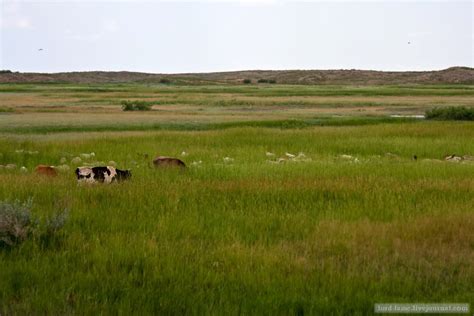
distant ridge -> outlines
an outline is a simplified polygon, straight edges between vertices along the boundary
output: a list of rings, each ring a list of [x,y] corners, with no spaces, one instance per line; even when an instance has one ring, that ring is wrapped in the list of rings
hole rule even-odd
[[[85,72],[39,73],[24,73],[4,71],[0,71],[0,83],[131,83],[165,83],[188,84],[232,84],[241,83],[246,79],[250,79],[254,84],[259,80],[265,82],[274,81],[280,84],[320,84],[324,85],[331,84],[376,85],[399,84],[474,84],[474,68],[464,67],[452,67],[444,70],[434,71],[403,71],[399,72],[389,71],[354,70],[256,70],[225,72],[170,74],[156,74],[124,71],[116,72],[95,71]]]

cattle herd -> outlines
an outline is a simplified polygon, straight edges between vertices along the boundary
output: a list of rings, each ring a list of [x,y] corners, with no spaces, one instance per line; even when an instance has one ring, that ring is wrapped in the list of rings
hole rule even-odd
[[[76,168],[75,173],[78,182],[95,183],[95,182],[108,183],[125,180],[131,178],[131,170],[121,170],[111,166],[98,166],[94,167],[84,166]],[[172,167],[185,168],[186,166],[184,162],[177,158],[161,156],[157,156],[153,161],[153,166],[158,168],[167,167]],[[58,172],[54,166],[39,165],[34,169],[37,174],[48,176],[57,176]]]
[[[76,168],[75,173],[76,177],[79,182],[93,183],[97,182],[104,183],[110,183],[125,180],[131,178],[132,175],[130,170],[121,170],[111,166],[96,166],[94,167],[86,166]],[[159,168],[187,168],[184,162],[177,158],[162,156],[157,156],[152,162],[154,167]],[[56,167],[45,165],[38,165],[35,169],[36,174],[53,177],[58,175]],[[445,155],[443,160],[453,162],[474,162],[474,156],[466,155],[461,156],[453,154]],[[300,161],[306,156],[301,153],[297,156],[287,153],[285,154],[291,159]],[[346,159],[353,159],[354,157],[347,155],[342,155],[339,157]],[[391,157],[397,157],[399,156],[387,152],[386,156]],[[416,161],[419,158],[415,155],[411,158]],[[442,160],[425,159],[423,160],[436,161],[440,161]],[[278,161],[269,161],[279,163],[282,158],[281,157]],[[267,156],[275,155],[271,153],[267,153]],[[353,161],[359,161],[356,157]],[[223,160],[230,159],[230,158],[227,157]],[[146,154],[145,157],[149,157]]]

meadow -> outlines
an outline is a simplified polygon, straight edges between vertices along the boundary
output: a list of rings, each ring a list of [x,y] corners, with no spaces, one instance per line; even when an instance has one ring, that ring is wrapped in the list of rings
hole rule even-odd
[[[239,85],[192,86],[137,84],[80,85],[64,84],[1,84],[0,89],[0,165],[16,164],[15,170],[0,169],[0,200],[8,201],[33,199],[33,213],[42,218],[67,207],[69,216],[60,236],[52,243],[45,244],[31,237],[13,249],[0,249],[0,314],[258,314],[363,315],[373,313],[374,303],[403,302],[461,302],[474,304],[474,161],[448,162],[443,159],[446,154],[474,155],[474,126],[472,122],[430,121],[412,117],[434,107],[455,106],[474,107],[474,86],[379,86],[369,87],[333,86]],[[131,168],[132,180],[110,185],[78,185],[73,171],[77,165],[115,162],[119,169]],[[185,171],[151,169],[150,160],[158,154],[179,157],[189,166]],[[121,100],[144,100],[153,104],[152,112],[121,112]],[[33,169],[38,164],[68,166],[54,179],[34,175]],[[82,154],[81,162],[71,162]]]

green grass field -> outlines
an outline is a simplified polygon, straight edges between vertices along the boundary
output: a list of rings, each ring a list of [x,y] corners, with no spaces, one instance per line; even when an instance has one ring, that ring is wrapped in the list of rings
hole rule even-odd
[[[33,213],[42,218],[68,207],[69,217],[59,239],[47,245],[32,237],[13,249],[0,249],[0,314],[307,314],[336,315],[371,314],[375,303],[460,302],[474,304],[474,161],[444,162],[445,154],[474,155],[474,124],[470,122],[442,122],[408,118],[394,118],[390,115],[419,115],[436,106],[474,106],[474,86],[349,87],[277,86],[185,86],[119,85],[88,86],[50,85],[0,85],[0,116],[0,165],[16,164],[16,170],[0,169],[0,200],[33,200]],[[132,180],[112,185],[77,185],[73,169],[78,165],[106,163],[114,161],[119,169],[132,168]],[[180,157],[189,166],[185,172],[150,169],[150,160],[157,154]],[[137,99],[154,102],[153,111],[142,113],[121,112],[120,100]],[[55,179],[41,177],[32,171],[37,164],[70,166]],[[71,159],[93,151],[95,155],[75,165]]]

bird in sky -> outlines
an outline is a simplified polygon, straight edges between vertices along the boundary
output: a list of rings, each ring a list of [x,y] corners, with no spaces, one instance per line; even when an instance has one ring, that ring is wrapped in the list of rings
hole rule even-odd
[[[43,48],[39,48],[38,51],[43,51]]]

